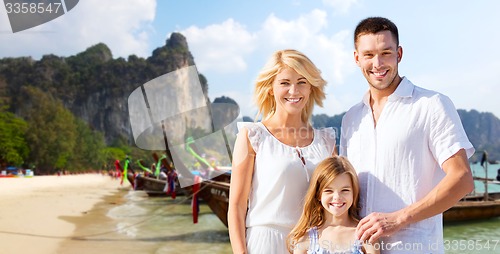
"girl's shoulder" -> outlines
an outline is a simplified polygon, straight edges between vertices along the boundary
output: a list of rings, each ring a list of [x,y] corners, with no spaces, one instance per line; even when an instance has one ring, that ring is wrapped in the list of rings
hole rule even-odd
[[[304,235],[303,237],[298,240],[292,248],[294,254],[304,253],[308,253],[308,251],[310,248],[310,240],[308,235]]]
[[[352,233],[354,236],[355,230],[356,232],[356,228],[355,226],[353,227],[344,227],[342,230],[347,233]]]
[[[296,242],[292,244],[294,245],[290,248],[293,252],[293,254],[307,254],[311,253],[311,247],[314,243],[315,239],[317,240],[317,231],[313,230],[311,230],[311,228],[306,231],[306,233]],[[316,237],[314,237],[315,233],[313,232],[316,232]]]

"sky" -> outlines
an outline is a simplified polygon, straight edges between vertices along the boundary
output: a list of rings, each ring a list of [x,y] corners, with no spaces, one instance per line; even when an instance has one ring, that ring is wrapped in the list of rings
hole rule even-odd
[[[500,93],[498,75],[500,67],[500,14],[500,2],[483,0],[471,1],[442,0],[438,1],[423,0],[419,1],[319,0],[315,1],[297,0],[250,1],[210,0],[81,0],[74,8],[56,19],[26,30],[13,33],[10,26],[6,8],[0,7],[0,58],[30,56],[37,60],[48,53],[66,57],[77,54],[98,43],[105,43],[111,50],[114,58],[136,55],[145,58],[149,57],[154,49],[164,46],[171,33],[180,31],[186,38],[198,71],[207,78],[209,85],[209,97],[213,99],[224,95],[236,100],[240,106],[242,115],[254,117],[258,111],[251,101],[254,81],[258,73],[273,52],[280,49],[296,49],[306,54],[318,67],[327,81],[326,98],[323,108],[316,107],[313,114],[326,114],[331,116],[342,113],[360,101],[369,86],[353,60],[353,31],[360,20],[372,16],[382,16],[390,19],[398,26],[403,55],[399,68],[400,75],[405,76],[416,85],[443,93],[451,98],[457,109],[474,110],[481,112],[491,112],[500,118]]]

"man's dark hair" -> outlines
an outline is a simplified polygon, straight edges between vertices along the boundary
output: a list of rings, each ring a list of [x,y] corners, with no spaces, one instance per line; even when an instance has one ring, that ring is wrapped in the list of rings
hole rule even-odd
[[[397,27],[393,22],[386,18],[380,17],[369,17],[359,22],[359,23],[356,27],[354,34],[354,44],[357,48],[357,40],[360,35],[369,34],[375,34],[382,31],[390,31],[397,45],[399,46],[399,35]]]

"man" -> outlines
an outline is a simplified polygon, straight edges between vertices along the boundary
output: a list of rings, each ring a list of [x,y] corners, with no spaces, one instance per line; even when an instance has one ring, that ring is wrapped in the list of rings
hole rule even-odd
[[[348,157],[357,171],[360,179],[361,195],[360,203],[362,219],[358,225],[356,235],[359,239],[374,243],[378,240],[381,253],[444,253],[443,244],[442,213],[453,205],[465,195],[473,190],[474,185],[468,159],[475,151],[467,137],[453,103],[444,95],[415,86],[407,78],[399,76],[398,65],[402,59],[403,51],[399,43],[397,26],[388,19],[377,17],[362,20],[356,28],[354,36],[355,51],[354,56],[356,62],[369,84],[369,90],[365,95],[362,102],[352,107],[343,117],[340,147],[340,154]]]

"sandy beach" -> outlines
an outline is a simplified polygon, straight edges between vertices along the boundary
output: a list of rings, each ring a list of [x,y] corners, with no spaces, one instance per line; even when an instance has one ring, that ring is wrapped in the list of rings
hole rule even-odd
[[[71,218],[76,218],[84,216],[97,204],[103,201],[104,197],[112,195],[124,188],[129,188],[129,184],[121,186],[119,180],[98,174],[86,174],[82,175],[48,176],[37,176],[30,178],[0,178],[0,252],[5,254],[16,253],[26,253],[49,254],[58,253],[59,246],[63,241],[71,238],[76,228],[75,224],[71,222]]]

